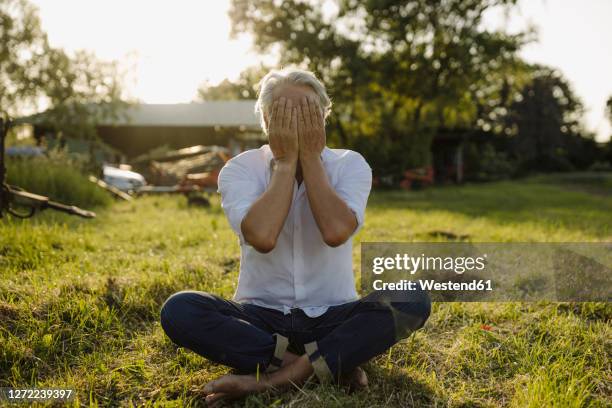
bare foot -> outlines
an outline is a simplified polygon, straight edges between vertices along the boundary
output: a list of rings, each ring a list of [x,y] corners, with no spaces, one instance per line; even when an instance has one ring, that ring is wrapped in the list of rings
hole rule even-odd
[[[252,393],[263,392],[266,388],[262,382],[257,381],[257,378],[253,375],[226,375],[212,381],[205,385],[204,391],[207,395],[205,400],[208,405],[216,405],[224,401],[238,398]]]
[[[341,379],[341,383],[349,386],[349,392],[355,392],[364,389],[368,387],[368,379],[366,373],[361,367],[357,367],[345,375]]]
[[[282,365],[283,367],[293,362],[297,359],[299,358],[299,356],[295,354],[288,351],[286,351],[283,357]]]

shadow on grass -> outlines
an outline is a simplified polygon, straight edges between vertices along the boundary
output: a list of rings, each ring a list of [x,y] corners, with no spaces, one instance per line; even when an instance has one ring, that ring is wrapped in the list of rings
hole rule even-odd
[[[314,381],[301,387],[294,387],[281,391],[272,391],[261,394],[251,395],[232,402],[231,406],[240,407],[285,406],[316,407],[370,407],[374,406],[385,407],[423,407],[448,406],[449,400],[436,394],[434,390],[426,383],[419,381],[396,369],[390,371],[374,364],[368,364],[367,368],[370,384],[368,388],[352,392],[347,387],[336,384],[328,384],[322,385]],[[196,404],[205,397],[201,387],[192,387],[188,395]],[[480,405],[471,404],[470,406],[476,407]]]
[[[422,379],[413,377],[395,366],[385,369],[377,358],[364,366],[370,382],[369,388],[352,392],[346,385],[332,384],[319,384],[314,377],[306,384],[301,387],[292,387],[285,389],[247,396],[233,401],[228,405],[238,407],[287,406],[312,407],[423,407],[448,406],[450,402],[446,395],[441,395]],[[169,378],[167,385],[155,393],[166,401],[181,402],[190,406],[202,406],[205,398],[204,385],[213,379],[228,373],[227,367],[212,363],[205,369],[202,368],[202,358],[187,349],[176,346],[167,340],[159,345],[167,359],[182,367],[186,370],[196,370],[185,380]],[[230,368],[229,373],[236,373]],[[479,404],[471,404],[473,408]],[[158,399],[157,395],[150,396]]]
[[[368,207],[370,211],[387,210],[410,210],[418,212],[434,212],[439,211],[459,214],[473,218],[483,218],[498,224],[533,223],[548,224],[600,235],[608,233],[611,227],[609,215],[612,211],[612,199],[606,197],[568,190],[561,186],[527,179],[522,181],[513,181],[474,185],[438,187],[416,192],[392,191],[380,191],[372,195]]]
[[[429,385],[423,381],[414,378],[393,366],[391,370],[371,363],[367,365],[367,371],[370,382],[370,388],[367,394],[372,405],[414,407],[449,406],[449,401],[445,396],[438,393]]]
[[[159,319],[159,310],[164,300],[182,285],[179,281],[158,278],[145,283],[141,282],[130,285],[121,285],[109,278],[104,286],[93,288],[80,283],[72,283],[64,285],[58,291],[59,295],[37,305],[30,310],[24,310],[5,303],[0,303],[1,317],[6,317],[1,324],[11,332],[5,343],[4,355],[0,355],[0,377],[10,378],[11,370],[18,370],[22,378],[44,377],[64,368],[79,366],[87,355],[105,350],[122,349],[125,344],[142,332],[150,330]]]

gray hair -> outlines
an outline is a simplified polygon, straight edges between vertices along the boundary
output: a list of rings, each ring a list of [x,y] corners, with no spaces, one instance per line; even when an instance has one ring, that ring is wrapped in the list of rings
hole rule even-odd
[[[273,95],[275,90],[279,87],[285,85],[303,85],[310,86],[316,93],[325,118],[327,118],[331,111],[332,102],[327,94],[324,84],[310,71],[300,69],[291,67],[278,70],[272,70],[262,78],[259,84],[259,92],[257,101],[255,105],[255,112],[260,115],[260,123],[263,130],[267,135],[267,129],[264,118],[264,114],[269,115],[269,110],[273,102]]]

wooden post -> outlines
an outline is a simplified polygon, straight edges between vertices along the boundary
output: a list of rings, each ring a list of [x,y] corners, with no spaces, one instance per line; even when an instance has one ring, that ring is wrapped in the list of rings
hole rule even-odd
[[[463,143],[460,143],[457,148],[456,153],[456,182],[458,183],[462,183],[463,179]]]
[[[8,197],[5,191],[4,186],[6,173],[5,160],[5,140],[8,129],[8,124],[4,118],[0,117],[0,218],[2,218],[2,214],[4,209],[8,204]]]

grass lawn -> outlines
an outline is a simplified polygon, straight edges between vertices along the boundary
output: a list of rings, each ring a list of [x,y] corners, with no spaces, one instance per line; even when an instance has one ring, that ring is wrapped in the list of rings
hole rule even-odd
[[[184,349],[175,347],[164,334],[158,320],[160,305],[171,293],[186,288],[210,291],[229,298],[234,292],[239,265],[239,247],[217,203],[210,209],[188,208],[184,197],[147,197],[130,203],[121,202],[99,212],[97,220],[87,221],[50,213],[28,221],[6,220],[0,222],[0,387],[72,387],[78,392],[74,405],[120,406],[157,404],[171,406],[202,405],[202,385],[227,371]],[[357,406],[478,407],[482,406],[555,407],[608,406],[612,405],[611,328],[612,306],[601,303],[437,303],[425,328],[364,367],[370,377],[370,391],[348,395],[340,387],[311,385],[278,395],[251,396],[237,404],[249,406]],[[365,227],[356,237],[354,259],[358,267],[359,241],[425,241],[444,240],[430,232],[442,230],[465,236],[476,242],[515,241],[612,241],[612,196],[606,183],[580,188],[587,182],[540,177],[521,181],[432,189],[419,192],[377,192],[371,196]]]

